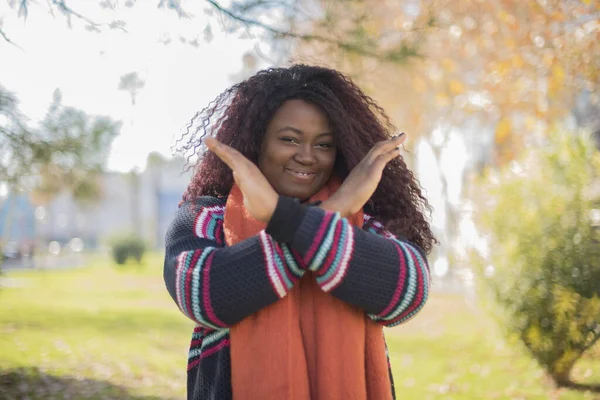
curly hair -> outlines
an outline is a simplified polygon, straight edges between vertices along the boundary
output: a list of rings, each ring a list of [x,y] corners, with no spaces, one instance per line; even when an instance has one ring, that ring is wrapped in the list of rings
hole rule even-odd
[[[193,117],[182,137],[178,140],[176,146],[189,154],[188,162],[193,155],[198,157],[193,177],[183,196],[183,201],[192,201],[202,196],[227,197],[233,183],[232,171],[218,157],[203,146],[202,137],[212,135],[221,142],[235,148],[251,161],[257,164],[264,134],[276,110],[287,100],[298,99],[309,102],[319,107],[327,116],[336,136],[338,149],[334,173],[343,180],[377,142],[388,139],[397,132],[383,109],[370,97],[366,95],[347,77],[335,70],[299,64],[286,68],[271,68],[261,71],[244,81],[229,88]],[[431,208],[421,191],[420,185],[401,157],[396,157],[385,168],[380,183],[364,209],[382,223],[389,231],[418,245],[429,253],[436,241],[424,212],[431,212]]]

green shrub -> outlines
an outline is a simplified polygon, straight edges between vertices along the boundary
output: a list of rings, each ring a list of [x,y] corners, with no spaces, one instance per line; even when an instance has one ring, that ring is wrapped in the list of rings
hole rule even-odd
[[[485,288],[491,289],[492,298],[501,310],[498,315],[510,334],[518,338],[559,386],[570,383],[569,375],[574,363],[600,338],[600,235],[595,216],[600,210],[598,187],[600,176],[600,155],[588,136],[557,131],[549,135],[545,144],[529,151],[522,159],[494,175],[489,174],[478,189],[479,221],[488,238],[489,250],[486,255],[474,254],[474,261]]]
[[[128,259],[133,259],[139,264],[141,261],[145,252],[146,248],[144,240],[135,235],[121,235],[113,238],[110,240],[113,260],[119,265],[122,265],[126,263]]]

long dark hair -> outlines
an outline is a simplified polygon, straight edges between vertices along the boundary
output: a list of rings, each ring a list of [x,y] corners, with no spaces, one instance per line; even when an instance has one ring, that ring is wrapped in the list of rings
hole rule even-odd
[[[286,100],[299,99],[315,104],[325,112],[337,137],[338,155],[336,161],[335,173],[343,180],[376,143],[387,139],[396,132],[384,110],[365,94],[347,77],[335,70],[299,64],[286,68],[270,68],[259,72],[246,80],[231,87],[222,93],[203,110],[196,114],[178,143],[179,149],[200,158],[193,177],[183,196],[183,201],[192,201],[202,196],[227,197],[233,182],[231,170],[212,152],[207,152],[201,140],[206,135],[213,135],[221,142],[235,148],[250,160],[257,163],[264,134],[275,112]],[[386,166],[379,186],[366,206],[366,211],[382,223],[389,231],[418,245],[429,253],[436,241],[424,212],[431,212],[431,208],[422,193],[418,182],[401,157],[397,157]]]

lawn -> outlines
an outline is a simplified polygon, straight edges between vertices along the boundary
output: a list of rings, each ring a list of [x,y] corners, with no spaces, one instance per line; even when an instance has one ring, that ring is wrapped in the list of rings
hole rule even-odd
[[[152,255],[139,270],[132,265],[117,269],[110,261],[95,261],[88,267],[74,270],[11,272],[4,275],[6,287],[0,288],[0,399],[184,399],[186,352],[192,326],[179,312],[164,289],[160,255]],[[398,399],[600,399],[600,395],[569,390],[555,390],[545,378],[540,368],[513,346],[505,344],[494,326],[476,306],[460,296],[434,294],[422,314],[406,325],[386,331],[391,355]],[[576,381],[600,385],[600,359],[589,356],[578,364],[573,374]]]

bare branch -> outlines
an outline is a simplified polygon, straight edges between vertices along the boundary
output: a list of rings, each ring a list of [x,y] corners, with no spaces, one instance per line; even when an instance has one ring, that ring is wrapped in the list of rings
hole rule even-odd
[[[171,9],[177,13],[178,17],[183,19],[186,18],[190,18],[190,17],[183,9],[181,5],[181,1],[179,0],[160,0],[158,7],[161,8],[165,7],[166,8]]]
[[[232,4],[232,8],[229,10],[238,14],[243,14],[253,12],[258,12],[279,6],[282,4],[282,0],[255,0],[253,1],[247,1],[241,4],[237,3]],[[294,5],[289,5],[286,7],[295,14],[300,13],[305,13],[298,7],[298,3]]]
[[[356,43],[348,42],[314,34],[302,34],[291,31],[282,30],[266,24],[254,19],[244,17],[224,7],[215,0],[205,0],[221,13],[233,20],[241,23],[247,26],[255,26],[280,38],[286,38],[297,39],[309,42],[315,41],[327,44],[333,45],[345,51],[357,54],[363,56],[381,60],[394,60],[404,55],[418,57],[419,55],[416,51],[408,46],[402,47],[399,50],[386,53],[380,53],[372,51],[360,46]]]
[[[52,3],[51,5],[50,0],[46,0],[48,7],[49,11],[53,18],[55,18],[55,16],[54,12],[52,8]]]
[[[346,52],[383,61],[399,62],[412,57],[420,57],[415,47],[409,44],[403,43],[393,49],[379,51],[369,46],[365,46],[358,42],[345,40],[341,38],[308,33],[300,33],[292,29],[282,29],[250,17],[246,17],[247,11],[256,10],[262,8],[268,8],[281,3],[273,0],[257,0],[238,7],[229,8],[224,6],[217,0],[205,0],[216,10],[225,17],[244,26],[248,30],[253,26],[273,35],[277,38],[289,38],[309,42],[314,41],[333,46]],[[126,32],[122,21],[116,21],[106,24],[97,22],[76,11],[68,5],[65,0],[47,0],[51,12],[54,7],[69,19],[69,26],[71,16],[78,18],[88,24],[88,28],[99,31],[101,26],[107,26],[113,29],[120,29]],[[161,0],[159,6],[167,6],[187,16],[180,8],[178,0]],[[4,32],[0,30],[0,35],[8,42],[20,48],[6,36]],[[301,11],[296,7],[292,6],[293,14],[298,15]],[[417,28],[410,31],[420,30]],[[106,0],[111,5],[110,0]]]
[[[101,25],[79,13],[74,10],[67,5],[64,0],[52,0],[52,4],[59,8],[65,15],[71,15],[75,17],[84,21],[93,27],[97,28]]]
[[[0,36],[2,36],[4,40],[8,43],[13,45],[23,51],[23,48],[22,48],[17,44],[10,39],[0,27]]]
[[[69,18],[73,16],[87,23],[89,28],[96,31],[100,31],[100,27],[105,26],[109,27],[111,29],[118,29],[128,34],[127,28],[126,30],[124,21],[117,20],[109,23],[99,23],[74,10],[66,4],[65,0],[46,0],[50,14],[55,18],[55,14],[53,8],[55,7],[63,14]],[[0,36],[7,42],[17,47],[21,50],[24,50],[10,39],[0,27]],[[19,17],[22,15],[26,16],[26,11],[21,11],[21,8],[19,12]],[[20,7],[26,9],[23,2]],[[70,25],[70,19],[69,21],[69,27]]]
[[[28,11],[27,0],[22,0],[19,7],[18,12],[18,16],[21,17],[21,16],[26,20],[28,15]]]

